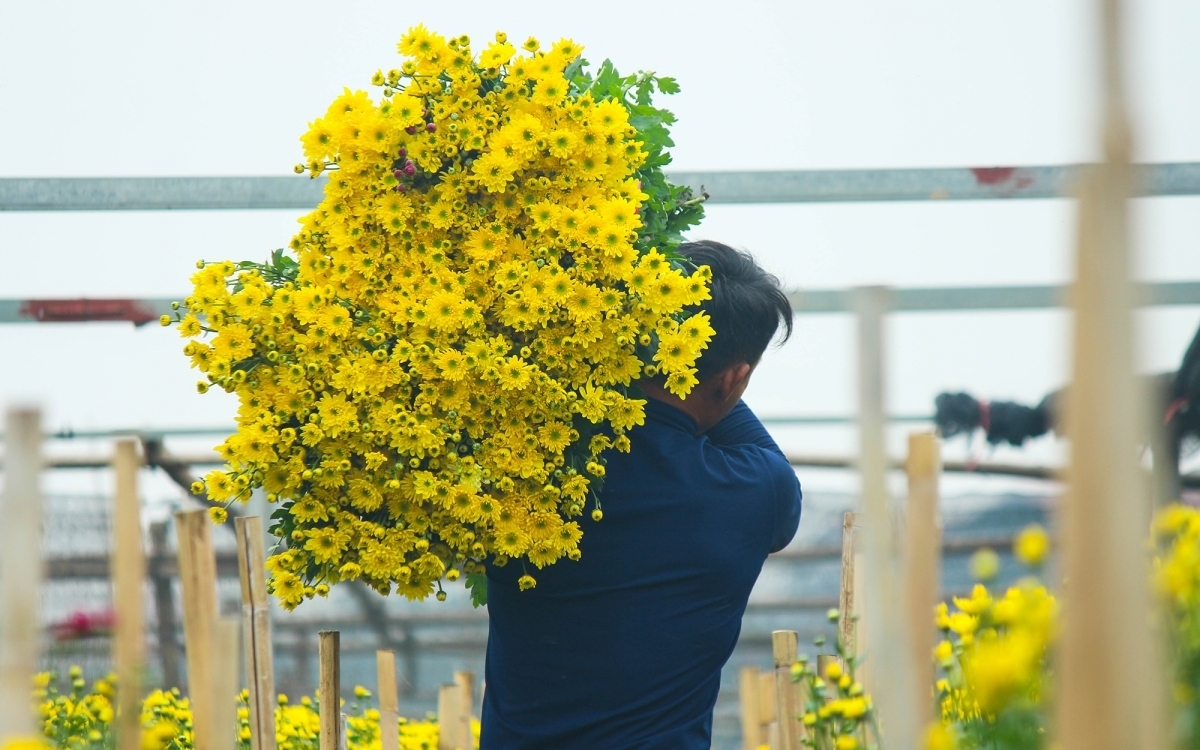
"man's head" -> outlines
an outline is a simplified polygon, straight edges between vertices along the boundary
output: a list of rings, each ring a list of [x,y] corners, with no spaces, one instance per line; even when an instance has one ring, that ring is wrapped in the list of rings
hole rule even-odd
[[[778,279],[760,268],[749,254],[715,241],[701,241],[682,244],[676,251],[697,266],[708,266],[712,272],[710,286],[711,298],[699,306],[709,315],[715,334],[697,363],[699,385],[682,402],[657,384],[644,383],[644,389],[649,396],[672,403],[690,414],[697,422],[701,433],[713,426],[738,402],[748,383],[750,375],[782,323],[784,327],[783,341],[792,335],[793,315],[789,300],[780,287]]]

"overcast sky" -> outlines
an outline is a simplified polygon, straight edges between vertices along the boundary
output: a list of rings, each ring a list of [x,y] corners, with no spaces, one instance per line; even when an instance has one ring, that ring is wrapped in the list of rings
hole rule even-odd
[[[447,35],[467,32],[479,44],[501,28],[517,39],[573,37],[595,63],[609,56],[621,70],[647,69],[677,77],[684,90],[667,103],[677,114],[675,164],[680,169],[774,169],[1059,164],[1096,158],[1093,3],[1080,0],[919,0],[864,2],[477,2],[47,2],[0,2],[0,142],[7,143],[0,176],[285,175],[300,156],[298,137],[343,86],[367,88],[372,71],[396,65],[395,41],[418,21]],[[1074,211],[1069,201],[713,207],[695,234],[747,247],[791,286],[1026,284],[1067,282],[1070,277]],[[0,214],[0,298],[184,295],[195,258],[257,258],[288,242],[298,211]],[[220,393],[199,398],[175,333],[108,324],[0,326],[0,402],[33,398],[45,404],[49,428],[163,427],[229,424],[234,402]],[[1034,400],[1066,378],[1066,317],[1055,312],[901,316],[890,327],[889,399],[894,412],[929,412],[934,393],[963,387],[987,395]],[[1200,2],[1139,0],[1130,19],[1130,84],[1139,160],[1200,162]],[[841,315],[801,319],[794,342],[768,356],[747,396],[763,414],[841,414],[853,410],[852,322]],[[1200,199],[1164,198],[1137,202],[1140,274],[1156,280],[1200,279]],[[1171,369],[1200,320],[1200,308],[1178,308],[1145,315],[1144,367]],[[800,449],[848,449],[847,434],[778,430],[779,439]]]

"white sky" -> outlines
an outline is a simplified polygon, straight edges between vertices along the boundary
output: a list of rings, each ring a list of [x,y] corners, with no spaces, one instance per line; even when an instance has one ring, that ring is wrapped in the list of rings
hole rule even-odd
[[[677,115],[675,163],[680,170],[1057,164],[1096,158],[1093,3],[1080,0],[908,0],[904,2],[550,2],[130,2],[39,2],[0,2],[0,142],[7,143],[0,176],[63,176],[285,174],[299,157],[298,137],[343,86],[366,88],[373,70],[395,66],[397,38],[413,22],[483,42],[501,27],[515,39],[573,37],[595,64],[610,56],[621,70],[650,69],[679,78],[683,93],[666,100]],[[747,247],[791,286],[1060,283],[1070,279],[1073,209],[1067,200],[969,203],[713,207],[695,234]],[[92,296],[184,296],[195,258],[256,258],[287,242],[300,212],[0,213],[0,298]],[[0,403],[33,398],[46,406],[48,428],[168,427],[229,424],[234,404],[220,393],[199,397],[173,331],[92,325],[0,325]],[[901,316],[890,328],[889,398],[895,412],[929,412],[936,392],[949,388],[1033,401],[1065,379],[1066,317],[1055,312]],[[1200,162],[1200,2],[1137,0],[1130,19],[1130,84],[1140,160]],[[853,325],[843,316],[801,318],[795,340],[767,357],[747,398],[763,414],[835,414],[853,411]],[[1158,280],[1200,279],[1200,198],[1138,201],[1141,275]],[[1200,319],[1200,308],[1175,309],[1146,315],[1145,367],[1172,369]],[[779,430],[779,438],[796,449],[836,452],[850,449],[848,432]]]

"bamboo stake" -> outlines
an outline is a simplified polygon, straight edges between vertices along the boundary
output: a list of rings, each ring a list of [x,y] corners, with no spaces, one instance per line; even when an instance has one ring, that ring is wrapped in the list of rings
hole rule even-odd
[[[41,502],[39,474],[42,467],[40,410],[29,407],[19,407],[8,410],[5,429],[5,483],[0,515],[4,520],[0,527],[0,741],[35,736],[36,731],[30,692],[39,651],[38,632],[39,588],[43,572],[41,552]]]
[[[905,588],[910,646],[908,677],[916,728],[925,728],[934,719],[933,688],[935,673],[932,657],[934,643],[933,611],[939,596],[942,539],[939,509],[940,444],[933,432],[911,433],[908,440],[907,478],[908,482],[908,499],[905,516]]]
[[[117,708],[114,724],[117,750],[140,750],[141,682],[145,652],[144,629],[145,620],[144,593],[146,570],[140,515],[140,502],[137,492],[137,474],[140,464],[136,439],[122,439],[116,443],[114,456],[115,490],[112,519],[113,543],[110,559],[116,627],[113,649],[114,668],[117,676]]]
[[[1146,613],[1150,604],[1146,545],[1150,500],[1140,479],[1135,449],[1138,429],[1146,424],[1134,369],[1134,331],[1131,301],[1128,201],[1132,192],[1131,137],[1123,91],[1119,0],[1101,0],[1104,102],[1103,118],[1104,162],[1085,172],[1079,187],[1077,276],[1072,292],[1074,311],[1073,379],[1067,405],[1066,429],[1072,445],[1067,494],[1060,511],[1063,571],[1066,577],[1063,627],[1060,638],[1058,720],[1060,745],[1065,750],[1109,750],[1166,746],[1163,671]]]
[[[857,644],[855,638],[855,615],[857,602],[855,595],[855,512],[845,512],[843,518],[841,569],[839,601],[839,634],[844,648],[851,654],[857,654]]]
[[[773,653],[775,669],[776,718],[779,728],[781,750],[799,750],[804,732],[800,717],[800,703],[795,684],[792,679],[791,668],[797,657],[798,634],[794,631],[773,631],[772,636]]]
[[[868,655],[870,640],[868,626],[869,619],[866,614],[866,603],[862,594],[866,588],[864,577],[866,569],[865,556],[862,552],[855,552],[853,556],[853,589],[856,593],[854,601],[852,627],[852,637],[856,659],[862,659],[864,655]],[[855,671],[855,677],[869,694],[876,695],[876,689],[871,661],[868,659],[858,664]],[[857,539],[861,529],[856,529],[855,538]]]
[[[761,731],[765,734],[770,725],[777,721],[776,708],[775,674],[773,668],[771,671],[759,672],[758,679],[759,722]]]
[[[244,654],[249,698],[251,737],[251,750],[276,750],[274,713],[276,702],[273,667],[273,656],[270,617],[270,609],[265,576],[265,555],[261,516],[240,517],[235,520],[242,599],[242,619]]]
[[[760,701],[758,692],[760,671],[757,666],[747,666],[741,668],[739,672],[739,692],[740,714],[742,729],[742,750],[756,750],[760,747],[762,738]]]
[[[461,691],[457,685],[441,685],[438,692],[437,711],[439,733],[438,750],[464,750],[458,743],[455,728],[456,724],[455,719],[459,712],[459,705],[461,698]]]
[[[907,629],[898,589],[900,560],[894,521],[892,517],[887,487],[885,441],[883,326],[889,303],[889,292],[883,287],[866,287],[855,290],[855,304],[858,320],[859,426],[860,453],[859,464],[862,486],[862,508],[864,515],[866,606],[868,645],[876,687],[875,704],[891,750],[916,750],[917,734],[905,669],[909,653]]]
[[[320,631],[318,635],[320,725],[319,750],[339,750],[341,733],[340,706],[340,631]]]
[[[458,713],[455,724],[456,740],[460,747],[473,750],[474,746],[474,741],[471,723],[474,703],[473,696],[474,673],[467,671],[455,671],[454,676],[454,681],[459,690]]]
[[[214,691],[213,678],[214,632],[217,616],[216,574],[210,523],[206,510],[181,511],[175,515],[178,549],[178,559],[182,591],[188,691],[192,707],[195,750],[217,750],[213,743],[216,729],[213,701]]]
[[[377,688],[379,697],[381,750],[399,750],[398,716],[399,717],[397,682],[395,671],[395,653],[389,650],[380,650],[376,652],[377,662]]]
[[[214,624],[212,684],[212,700],[213,732],[210,739],[213,750],[234,750],[236,744],[237,722],[237,707],[236,698],[239,691],[239,643],[241,623],[237,616],[219,617]]]

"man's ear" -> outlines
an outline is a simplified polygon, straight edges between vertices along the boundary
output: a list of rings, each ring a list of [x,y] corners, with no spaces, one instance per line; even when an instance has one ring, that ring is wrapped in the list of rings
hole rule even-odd
[[[717,375],[717,389],[715,394],[720,402],[728,399],[731,394],[738,392],[744,382],[750,375],[752,368],[747,362],[738,362],[728,366]]]

